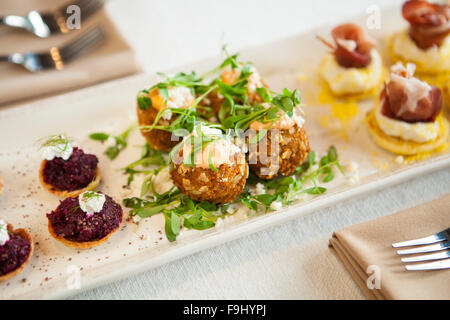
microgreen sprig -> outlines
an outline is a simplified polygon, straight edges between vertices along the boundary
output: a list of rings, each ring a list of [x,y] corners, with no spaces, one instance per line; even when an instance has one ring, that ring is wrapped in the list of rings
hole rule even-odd
[[[337,152],[335,147],[331,146],[328,150],[327,154],[322,157],[318,162],[316,159],[316,153],[312,150],[304,162],[296,170],[294,175],[267,181],[259,178],[252,173],[247,181],[247,191],[241,194],[236,202],[240,202],[253,211],[257,211],[259,206],[262,206],[265,210],[269,210],[273,202],[279,202],[283,206],[289,205],[302,194],[319,195],[327,191],[325,187],[318,185],[321,183],[328,183],[334,179],[333,167],[337,167],[342,174],[345,174],[339,162]],[[248,190],[248,185],[255,185],[260,182],[264,187],[266,193],[258,195],[253,195]],[[304,188],[305,184],[309,182],[312,183],[313,187]]]
[[[106,133],[100,132],[89,134],[89,138],[96,141],[104,142],[110,138],[115,139],[115,145],[111,146],[106,149],[105,154],[113,161],[119,154],[119,153],[127,147],[127,139],[130,133],[137,127],[137,123],[132,123],[125,131],[120,134],[116,136]]]

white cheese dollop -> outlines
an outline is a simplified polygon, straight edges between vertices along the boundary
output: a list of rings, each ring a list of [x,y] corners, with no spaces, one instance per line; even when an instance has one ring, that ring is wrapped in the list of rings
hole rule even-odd
[[[403,121],[390,118],[382,114],[380,107],[375,114],[376,119],[379,126],[381,130],[385,133],[390,136],[398,137],[402,139],[419,143],[423,143],[434,140],[438,136],[440,127],[438,121],[430,122],[424,122],[410,123]]]
[[[351,94],[357,94],[369,91],[380,83],[382,75],[382,60],[380,55],[375,48],[370,51],[371,57],[371,62],[366,68],[344,68],[337,63],[333,54],[329,53],[324,56],[320,66],[319,72],[322,77],[328,84],[333,93],[338,95]]]
[[[450,35],[448,36],[440,47],[434,46],[426,50],[419,48],[411,38],[406,30],[394,36],[392,43],[392,50],[395,55],[407,61],[414,62],[418,67],[420,71],[433,71],[437,72],[450,71]]]
[[[81,210],[85,212],[88,218],[101,211],[103,207],[106,200],[106,198],[104,194],[99,193],[91,191],[87,191],[79,195],[79,203]]]
[[[1,246],[5,245],[6,242],[9,241],[10,238],[9,235],[7,228],[7,224],[2,220],[0,220],[0,244]]]
[[[66,161],[69,159],[72,154],[73,150],[73,148],[69,142],[66,144],[61,144],[54,146],[49,146],[43,147],[41,152],[42,158],[48,161],[52,161],[55,157],[59,157]]]
[[[193,102],[195,98],[192,94],[190,89],[184,86],[176,86],[178,87],[173,87],[168,89],[168,95],[167,108],[180,108],[187,107]]]

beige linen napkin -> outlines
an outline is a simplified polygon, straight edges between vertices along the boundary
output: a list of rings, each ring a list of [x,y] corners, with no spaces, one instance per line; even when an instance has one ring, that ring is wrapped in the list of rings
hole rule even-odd
[[[430,271],[406,271],[403,264],[392,245],[394,243],[422,237],[430,235],[450,227],[450,194],[434,201],[388,216],[357,225],[345,228],[334,233],[330,241],[330,248],[335,252],[364,294],[369,299],[450,299],[450,269]],[[377,267],[380,272],[380,288],[369,289],[367,282],[368,277],[373,276],[373,271]],[[372,266],[369,272],[366,271]]]
[[[34,97],[47,95],[91,85],[110,79],[116,78],[134,73],[138,70],[132,50],[119,33],[103,9],[85,21],[81,21],[81,29],[72,31],[66,34],[60,34],[44,39],[40,39],[25,31],[0,26],[0,55],[9,54],[13,52],[21,52],[47,50],[54,46],[60,46],[75,38],[92,26],[101,23],[106,33],[106,40],[97,47],[70,63],[62,71],[52,70],[34,74],[20,67],[6,63],[0,63],[0,106],[16,101]],[[31,10],[38,10],[42,12],[56,8],[68,2],[63,0],[30,0],[26,1],[2,0],[0,4],[0,16],[11,14],[17,14],[22,15]]]

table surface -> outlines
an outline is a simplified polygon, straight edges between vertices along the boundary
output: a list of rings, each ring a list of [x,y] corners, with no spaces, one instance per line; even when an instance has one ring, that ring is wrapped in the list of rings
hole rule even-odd
[[[298,219],[192,255],[141,274],[88,291],[74,292],[73,299],[363,299],[362,294],[327,245],[332,232],[343,227],[370,220],[434,199],[450,192],[450,171],[448,168],[378,192],[351,200]],[[371,5],[400,5],[402,1],[384,0],[301,1],[293,0],[192,0],[188,1],[170,0],[134,0],[132,5],[126,0],[112,0],[107,5],[107,10],[119,29],[135,50],[137,58],[144,71],[151,73],[185,64],[199,59],[218,54],[223,41],[229,44],[230,51],[263,43],[309,30],[322,24],[345,21],[354,15],[366,12]]]

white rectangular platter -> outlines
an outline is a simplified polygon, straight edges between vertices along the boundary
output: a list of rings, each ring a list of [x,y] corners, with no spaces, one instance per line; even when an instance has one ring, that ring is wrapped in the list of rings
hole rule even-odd
[[[249,217],[240,214],[219,227],[203,231],[185,230],[175,243],[170,243],[165,239],[163,218],[158,215],[142,222],[139,228],[132,222],[124,221],[120,230],[100,247],[82,251],[66,248],[48,235],[46,214],[57,207],[59,199],[44,191],[38,180],[39,157],[36,142],[39,138],[55,133],[66,132],[87,151],[99,157],[103,180],[99,189],[121,202],[124,197],[139,196],[139,181],[134,182],[131,190],[123,189],[127,178],[119,169],[138,158],[144,140],[136,130],[130,137],[128,148],[113,162],[103,155],[106,146],[89,140],[88,135],[93,132],[121,133],[135,119],[135,97],[138,90],[152,85],[156,80],[156,76],[142,75],[120,80],[5,110],[0,110],[0,173],[5,183],[5,189],[0,198],[0,217],[17,227],[26,227],[30,229],[36,245],[34,256],[23,272],[15,278],[0,284],[0,299],[29,299],[60,298],[155,267],[193,253],[304,215],[353,197],[398,183],[416,176],[450,166],[450,153],[444,152],[411,164],[399,164],[394,161],[395,156],[380,149],[370,139],[364,120],[365,113],[375,104],[372,100],[361,102],[354,117],[343,122],[332,117],[333,109],[326,105],[318,105],[314,98],[321,87],[316,75],[318,63],[326,48],[315,39],[315,34],[328,35],[332,26],[325,26],[317,30],[263,46],[242,51],[242,59],[253,61],[269,85],[278,90],[284,87],[300,89],[305,103],[306,125],[312,148],[319,153],[325,152],[330,145],[335,145],[344,166],[351,161],[359,163],[358,180],[354,173],[349,176],[338,175],[324,195],[302,201],[280,211]],[[383,40],[391,32],[405,27],[398,8],[382,12],[382,30],[371,30],[372,35],[379,40],[380,49],[383,49]],[[174,70],[189,72],[196,69],[199,73],[220,63],[219,56]],[[74,279],[79,274],[82,289],[73,289]],[[365,25],[366,16],[360,16],[350,20]]]

